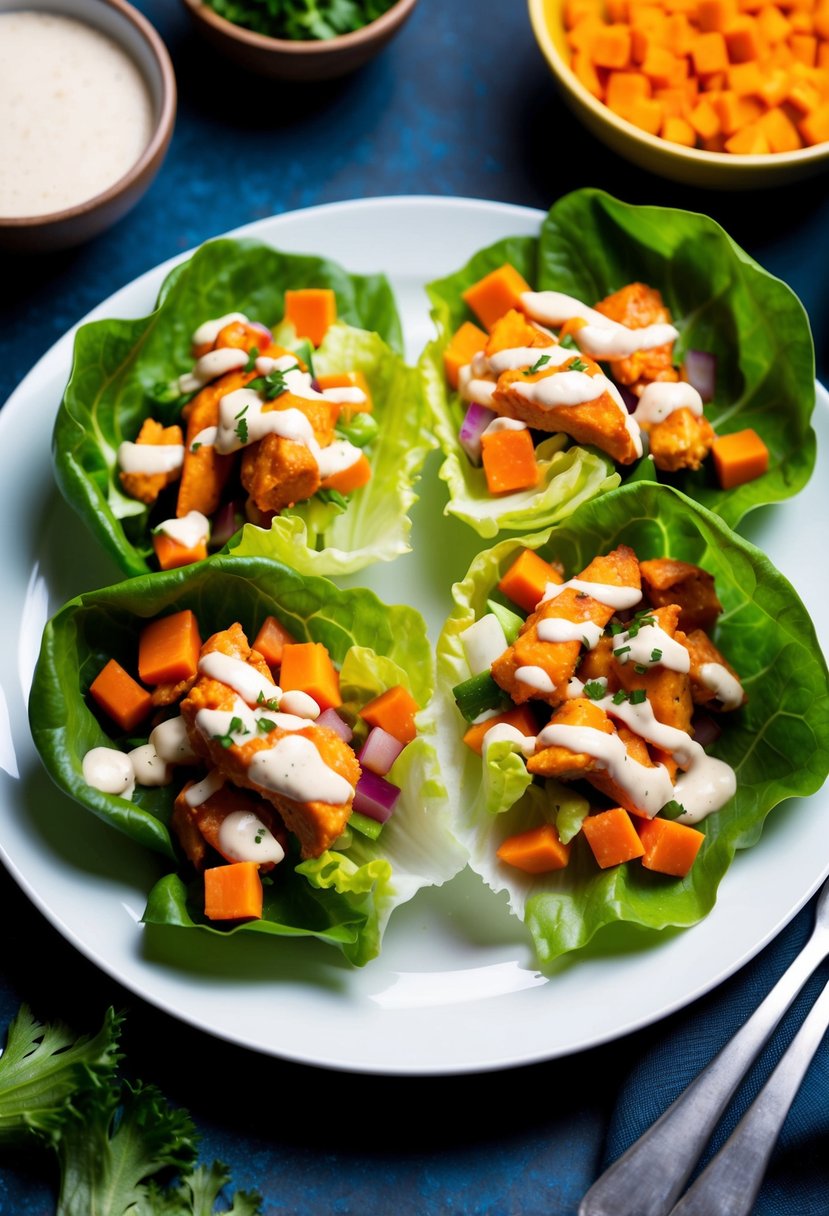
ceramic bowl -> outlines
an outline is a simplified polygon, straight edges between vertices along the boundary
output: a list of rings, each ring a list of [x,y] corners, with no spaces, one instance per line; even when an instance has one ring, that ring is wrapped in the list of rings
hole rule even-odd
[[[17,252],[47,252],[79,244],[111,226],[138,202],[150,185],[162,164],[173,132],[177,97],[174,71],[164,42],[144,16],[124,0],[24,0],[0,0],[0,15],[20,9],[69,18],[92,28],[116,43],[136,64],[147,87],[151,111],[151,135],[143,150],[128,170],[108,187],[73,205],[42,214],[18,216],[0,215],[0,247]]]
[[[617,153],[646,170],[683,183],[709,188],[732,190],[774,186],[809,176],[829,167],[829,142],[789,152],[759,155],[745,155],[712,152],[683,146],[649,134],[616,114],[591,94],[569,68],[569,51],[564,23],[564,0],[529,0],[529,13],[535,37],[548,63],[565,102],[590,131]]]
[[[367,63],[397,34],[414,9],[417,0],[399,0],[381,16],[359,30],[330,39],[301,41],[272,38],[241,27],[220,16],[202,0],[182,0],[201,36],[217,50],[240,66],[261,75],[288,80],[307,81],[330,79],[346,75]]]

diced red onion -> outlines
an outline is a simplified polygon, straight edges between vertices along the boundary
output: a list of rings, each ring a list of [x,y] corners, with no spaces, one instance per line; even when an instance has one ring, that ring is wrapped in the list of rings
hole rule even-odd
[[[351,728],[332,707],[322,712],[315,720],[315,725],[324,727],[335,731],[345,743],[350,743],[353,736],[353,732]]]
[[[320,383],[318,379],[316,377],[312,378],[310,386],[312,390],[322,394],[322,388]]]
[[[685,353],[684,364],[684,373],[687,380],[699,393],[704,403],[712,401],[715,393],[716,384],[717,356],[711,352],[695,350],[689,350]]]
[[[380,726],[375,726],[369,733],[363,746],[358,754],[358,759],[363,769],[367,769],[380,776],[386,775],[403,749],[404,744]]]
[[[368,770],[364,770],[357,784],[353,804],[353,810],[372,818],[381,823],[385,823],[392,813],[401,792],[399,788],[380,776]]]
[[[214,516],[212,522],[210,542],[212,547],[219,548],[225,545],[240,527],[239,517],[243,515],[242,505],[237,501],[233,500],[221,506]]]
[[[473,401],[469,405],[459,432],[459,442],[464,449],[471,462],[476,465],[481,464],[481,436],[486,427],[498,416],[495,412]]]
[[[692,734],[694,741],[704,748],[708,747],[718,739],[721,733],[721,728],[718,722],[708,714],[696,713],[692,720]]]

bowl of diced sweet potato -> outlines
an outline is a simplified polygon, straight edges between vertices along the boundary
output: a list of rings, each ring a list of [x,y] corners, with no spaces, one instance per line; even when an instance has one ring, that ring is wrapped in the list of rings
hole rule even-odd
[[[714,188],[753,188],[802,178],[829,167],[829,0],[528,0],[534,34],[566,101],[590,131],[620,154],[648,170],[679,181]]]

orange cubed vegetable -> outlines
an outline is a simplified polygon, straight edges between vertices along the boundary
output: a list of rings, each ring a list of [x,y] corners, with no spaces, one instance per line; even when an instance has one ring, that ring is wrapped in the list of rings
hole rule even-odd
[[[654,46],[649,48],[641,67],[642,73],[652,81],[653,85],[661,87],[666,87],[673,82],[677,64],[677,57],[666,49],[658,46]]]
[[[720,122],[716,111],[708,99],[704,97],[690,112],[688,117],[691,124],[701,139],[708,140],[716,138],[720,133]]]
[[[280,677],[280,686],[283,691],[303,691],[316,700],[322,710],[339,707],[342,703],[339,684],[339,675],[323,643],[313,642],[283,644]]]
[[[759,154],[767,154],[770,150],[765,134],[758,122],[753,122],[746,125],[737,130],[732,136],[725,141],[725,150],[731,153],[754,155]]]
[[[483,739],[488,730],[494,726],[503,723],[514,727],[528,738],[537,734],[538,728],[534,714],[528,706],[524,704],[502,714],[497,715],[474,724],[468,728],[463,737],[463,742],[478,754],[482,754]]]
[[[444,366],[447,380],[453,390],[458,390],[458,376],[460,369],[470,363],[475,354],[484,350],[487,342],[487,334],[472,322],[466,321],[459,327],[450,340],[444,352]]]
[[[342,415],[349,417],[357,413],[373,411],[373,405],[370,387],[363,373],[358,370],[347,372],[323,374],[315,376],[320,389],[333,404],[337,406],[336,417]],[[358,397],[362,393],[362,400]]]
[[[598,72],[587,51],[575,51],[572,60],[572,67],[575,75],[588,91],[599,100],[604,100],[605,90]]]
[[[275,616],[269,615],[264,620],[252,644],[252,649],[258,652],[270,667],[277,667],[281,664],[284,645],[295,644],[295,639]]]
[[[181,544],[165,534],[160,532],[152,535],[153,547],[160,570],[167,570],[184,566],[206,559],[208,554],[206,538],[192,547]]]
[[[644,854],[645,849],[628,812],[619,806],[587,817],[582,824],[582,830],[599,866],[603,869],[623,863]]]
[[[89,687],[89,692],[96,704],[125,732],[131,731],[149,714],[153,707],[150,693],[139,685],[115,659],[110,659]]]
[[[359,712],[359,716],[372,727],[379,726],[404,744],[411,742],[416,736],[415,716],[419,709],[417,703],[407,689],[400,684],[390,688],[366,704]]]
[[[766,43],[772,44],[784,41],[789,35],[791,31],[791,26],[778,7],[774,5],[766,5],[759,13],[757,18],[759,34]]]
[[[769,452],[764,442],[753,429],[749,428],[742,431],[720,436],[715,439],[711,450],[719,482],[723,489],[729,489],[759,477],[767,471],[769,463]]]
[[[210,868],[204,871],[205,915],[209,920],[227,920],[258,919],[262,918],[263,902],[263,890],[257,863],[244,861]]]
[[[693,128],[689,122],[680,116],[667,116],[664,121],[661,134],[667,140],[689,147],[694,147],[696,136]]]
[[[342,494],[348,494],[368,483],[371,479],[372,474],[371,465],[365,454],[361,453],[359,457],[354,463],[324,479],[320,483],[320,489],[337,491]]]
[[[762,116],[760,123],[768,140],[772,152],[782,152],[796,150],[803,145],[797,129],[781,107],[775,107]]]
[[[537,463],[531,434],[528,428],[518,430],[506,429],[484,433],[481,437],[482,462],[489,492],[493,494],[502,494],[535,487],[540,479],[540,471]]]
[[[723,34],[715,30],[699,34],[692,43],[691,54],[696,74],[702,76],[725,71],[729,65],[727,48]]]
[[[632,123],[641,129],[653,135],[658,134],[664,119],[664,110],[661,102],[653,99],[643,99],[632,104],[624,116]]]
[[[174,683],[191,678],[197,674],[201,642],[197,620],[193,612],[188,609],[152,621],[142,629],[139,640],[138,669],[141,680],[148,684]]]
[[[812,145],[825,141],[829,141],[829,102],[814,110],[801,121],[798,128],[805,144]]]
[[[728,88],[738,97],[753,96],[760,97],[764,81],[764,75],[756,61],[736,63],[727,71]]]
[[[497,851],[497,857],[506,864],[532,874],[549,872],[565,868],[569,862],[570,846],[562,843],[554,824],[544,824],[538,827],[505,839]]]
[[[514,308],[520,308],[520,298],[523,293],[531,290],[524,278],[511,264],[507,263],[488,274],[465,290],[462,294],[463,299],[485,327],[489,331],[496,321],[507,312]]]
[[[617,69],[625,68],[631,62],[631,32],[628,26],[622,23],[614,23],[603,27],[597,31],[592,41],[591,56],[593,63],[598,67]]]
[[[295,290],[286,290],[284,302],[285,320],[293,324],[298,337],[308,339],[315,347],[321,344],[329,327],[337,318],[336,292],[328,288],[306,288]]]
[[[734,19],[738,12],[736,0],[699,0],[697,7],[697,22],[700,30],[704,32],[717,31],[722,32]]]
[[[608,76],[605,101],[609,108],[623,116],[632,102],[641,99],[646,99],[651,96],[652,88],[651,84],[647,77],[638,72],[611,72]]]
[[[504,574],[498,584],[498,589],[524,611],[528,613],[533,612],[544,594],[548,583],[561,584],[563,580],[559,572],[533,550],[525,548]]]
[[[753,67],[759,76],[761,74],[756,62],[761,57],[763,42],[756,19],[745,15],[738,18],[724,30],[724,36],[731,65]]]
[[[650,820],[637,818],[636,827],[644,848],[642,864],[645,868],[677,877],[683,877],[688,873],[705,838],[703,833],[689,826],[658,817]]]
[[[789,38],[789,46],[793,53],[795,60],[810,67],[815,66],[817,51],[817,40],[813,35],[805,33],[796,33]]]

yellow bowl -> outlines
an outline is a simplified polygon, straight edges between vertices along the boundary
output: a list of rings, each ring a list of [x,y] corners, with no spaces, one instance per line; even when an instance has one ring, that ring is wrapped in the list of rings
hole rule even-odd
[[[529,0],[529,12],[534,34],[568,106],[592,133],[619,154],[649,171],[677,181],[697,186],[722,189],[747,189],[777,185],[807,177],[829,166],[829,142],[790,152],[750,155],[711,152],[679,145],[649,134],[616,114],[592,95],[571,70],[564,21],[564,0]]]

